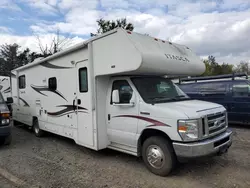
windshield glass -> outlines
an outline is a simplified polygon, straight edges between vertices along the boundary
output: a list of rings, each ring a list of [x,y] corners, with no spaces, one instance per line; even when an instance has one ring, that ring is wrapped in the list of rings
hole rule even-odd
[[[162,77],[132,77],[131,79],[141,96],[146,103],[161,103],[175,101],[186,100],[190,100],[188,96],[176,85],[170,80],[166,78]]]

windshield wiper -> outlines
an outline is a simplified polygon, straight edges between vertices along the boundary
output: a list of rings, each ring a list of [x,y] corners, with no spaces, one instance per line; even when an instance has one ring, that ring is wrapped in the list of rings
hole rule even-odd
[[[190,98],[185,96],[186,95],[178,95],[180,96],[176,96],[172,98],[164,97],[165,96],[151,97],[147,99],[152,99],[153,102],[160,102],[167,101],[165,102],[175,101],[186,100],[190,100]]]
[[[175,99],[178,100],[191,100],[190,97],[182,95],[178,95],[180,96],[175,96]]]
[[[164,101],[174,101],[178,99],[174,98],[162,97],[161,97],[151,97],[147,99],[153,99],[151,100],[155,102]]]

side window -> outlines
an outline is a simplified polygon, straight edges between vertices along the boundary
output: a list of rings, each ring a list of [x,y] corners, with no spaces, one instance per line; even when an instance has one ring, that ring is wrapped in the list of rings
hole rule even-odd
[[[118,90],[119,92],[120,103],[129,103],[132,97],[133,91],[129,84],[126,80],[118,80],[113,82],[112,91],[113,92],[114,90]],[[111,105],[112,103],[112,92],[111,94]]]
[[[204,83],[200,84],[199,91],[202,92],[226,92],[227,84],[222,82],[222,83],[211,82],[209,83]]]
[[[237,83],[233,83],[232,88],[232,92],[234,97],[246,97],[250,96],[250,84],[247,82],[235,82]]]
[[[57,81],[56,77],[53,77],[48,79],[48,83],[49,89],[54,91],[55,90],[57,89]]]
[[[88,92],[88,78],[87,73],[87,69],[86,67],[84,68],[80,68],[79,71],[79,88],[80,92]]]
[[[197,83],[192,84],[194,83],[190,84],[182,84],[178,85],[183,92],[188,93],[195,93],[199,92],[200,83],[196,84]]]
[[[19,78],[19,89],[24,89],[26,86],[26,80],[25,75],[21,75],[23,76],[19,76],[18,80]]]

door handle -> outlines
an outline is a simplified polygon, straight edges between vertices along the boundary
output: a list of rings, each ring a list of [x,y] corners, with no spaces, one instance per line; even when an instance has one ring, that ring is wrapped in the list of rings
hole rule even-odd
[[[145,115],[150,115],[150,113],[148,112],[142,112],[144,111],[140,112],[140,114]]]
[[[75,112],[76,108],[75,103],[75,98],[73,101],[73,109]]]
[[[108,121],[110,121],[110,114],[108,114]]]

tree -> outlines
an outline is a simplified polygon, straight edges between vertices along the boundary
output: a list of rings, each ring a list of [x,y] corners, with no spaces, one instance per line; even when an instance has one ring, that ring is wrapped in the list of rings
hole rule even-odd
[[[96,34],[90,33],[91,37],[96,36],[100,34],[102,34],[112,30],[116,28],[120,27],[126,30],[133,31],[134,29],[134,27],[132,23],[127,23],[127,22],[126,18],[121,18],[123,19],[111,20],[107,20],[101,19],[97,20],[98,27],[97,32]]]
[[[39,57],[43,57],[43,55],[35,52],[31,52],[29,48],[26,48],[24,51],[20,52],[17,58],[18,58],[19,62],[19,66],[25,65],[32,62],[37,58]]]
[[[55,53],[60,51],[66,46],[71,44],[71,39],[68,37],[64,37],[60,35],[60,32],[58,28],[56,34],[52,39],[51,42],[48,44],[43,45],[42,40],[41,42],[41,37],[38,35],[36,35],[37,42],[40,50],[40,52],[42,55],[42,57],[47,57]]]
[[[224,74],[229,74],[233,73],[233,65],[231,65],[224,63],[221,65],[217,63],[215,57],[213,56],[208,56],[208,59],[203,60],[204,63],[206,67],[205,73],[204,71],[203,76],[208,76]]]
[[[0,47],[0,74],[3,75],[9,75],[10,71],[14,69],[24,65],[30,63],[35,59],[39,57],[42,57],[42,55],[35,52],[31,52],[29,48],[27,48],[22,51],[18,50],[20,49],[20,46],[16,44],[5,44],[1,46]]]
[[[245,73],[244,72],[248,74],[250,74],[250,67],[249,63],[245,61],[241,61],[240,64],[237,65],[235,69],[235,72]]]
[[[1,65],[3,71],[10,72],[11,70],[16,68],[19,67],[18,54],[19,53],[18,50],[20,47],[19,45],[15,44],[8,45],[10,44],[5,44],[0,47],[0,57],[4,60]]]

